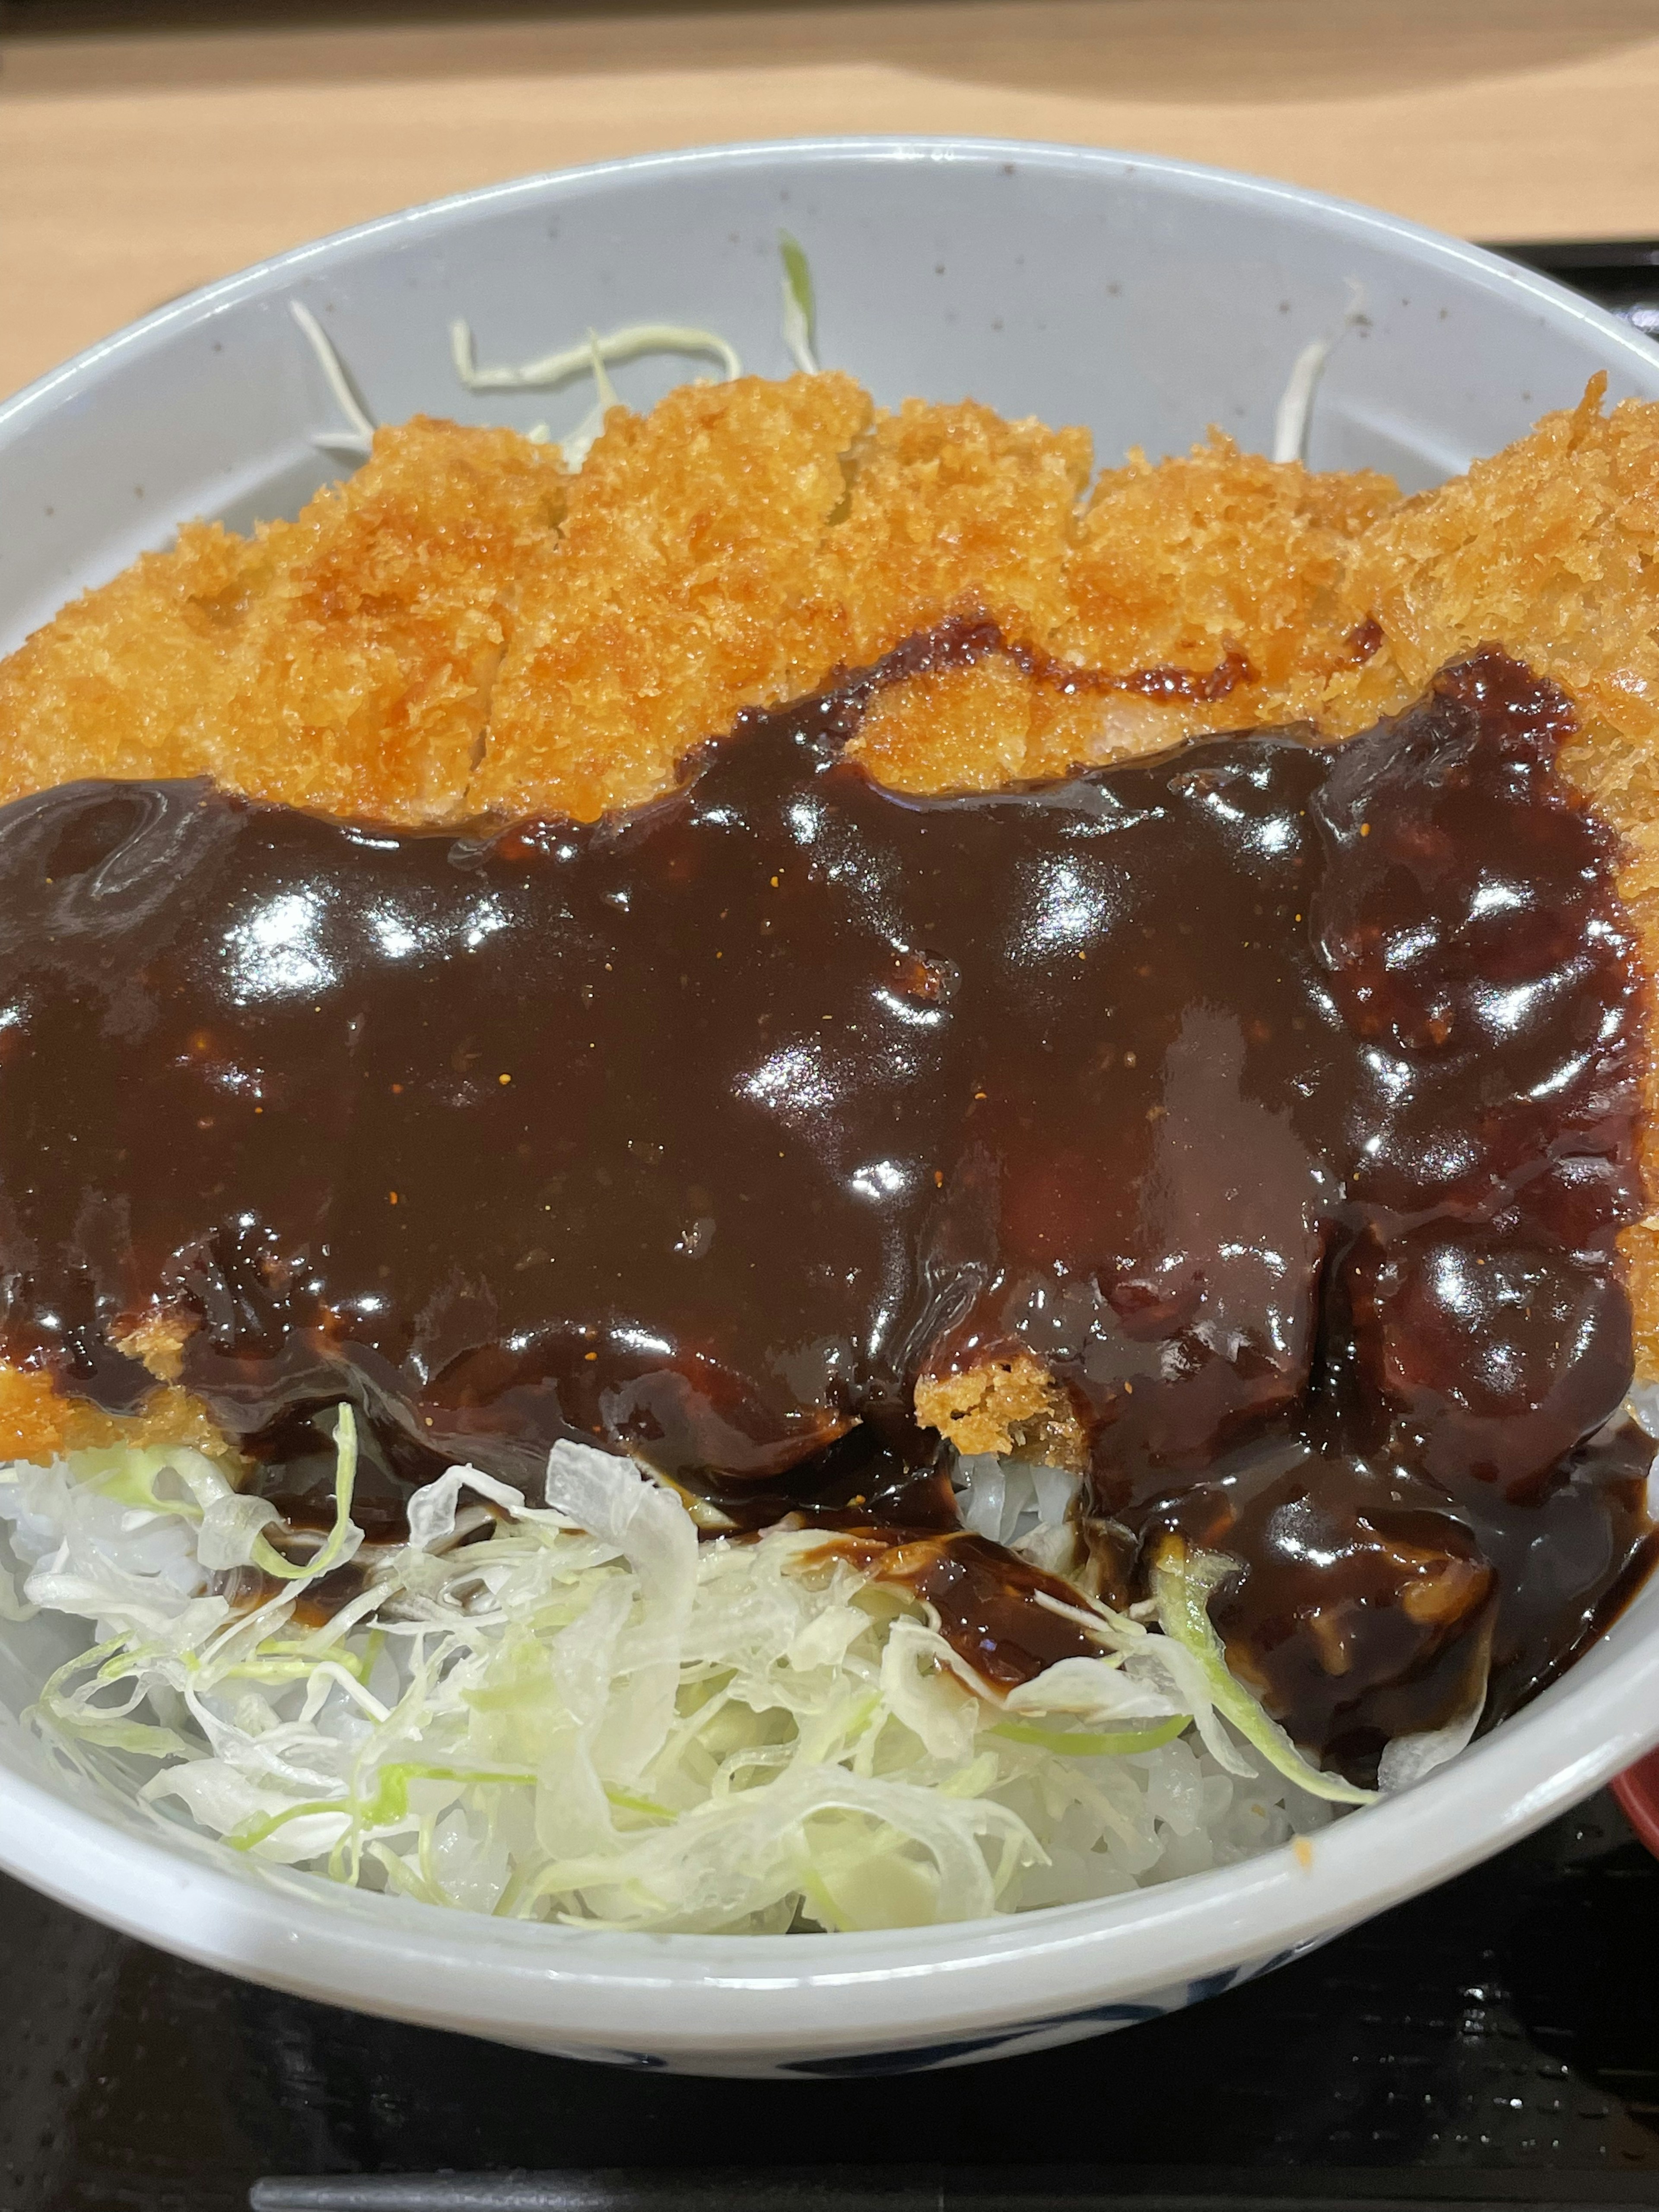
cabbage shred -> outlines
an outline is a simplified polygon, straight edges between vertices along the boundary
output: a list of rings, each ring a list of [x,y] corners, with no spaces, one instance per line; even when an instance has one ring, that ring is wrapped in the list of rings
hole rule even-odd
[[[456,1467],[413,1498],[407,1544],[368,1547],[349,1518],[356,1432],[347,1407],[337,1417],[335,1526],[301,1538],[198,1452],[120,1448],[0,1468],[0,1510],[30,1605],[90,1621],[94,1641],[48,1680],[30,1717],[53,1759],[129,1796],[161,1821],[186,1821],[266,1868],[290,1867],[453,1908],[636,1929],[744,1932],[869,1928],[954,1920],[1112,1893],[1243,1857],[1322,1823],[1329,1809],[1275,1773],[1260,1777],[1218,1721],[1200,1670],[1175,1641],[1079,1596],[1102,1656],[1069,1660],[997,1701],[939,1636],[929,1608],[899,1587],[874,1582],[811,1529],[703,1541],[678,1497],[629,1461],[566,1443],[550,1455],[544,1506],[473,1468]],[[331,1613],[316,1586],[355,1555],[354,1592]]]

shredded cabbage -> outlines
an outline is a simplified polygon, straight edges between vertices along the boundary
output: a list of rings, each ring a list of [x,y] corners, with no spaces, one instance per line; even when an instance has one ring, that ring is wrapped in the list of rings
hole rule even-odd
[[[808,260],[799,243],[787,231],[779,233],[781,264],[782,334],[786,346],[800,372],[817,374],[819,365],[817,356],[815,294]]]
[[[601,337],[591,331],[582,340],[526,363],[482,368],[477,364],[474,336],[465,319],[457,318],[450,325],[452,357],[458,379],[469,391],[554,388],[592,369],[595,358],[605,364],[663,352],[711,358],[720,363],[726,381],[742,374],[742,362],[735,348],[718,332],[696,326],[655,323],[632,324]]]
[[[471,327],[461,318],[450,325],[452,357],[459,380],[469,391],[552,388],[586,372],[594,375],[596,402],[560,447],[570,470],[579,471],[604,425],[605,413],[620,400],[608,374],[607,363],[654,353],[701,356],[718,361],[726,380],[742,374],[742,363],[735,349],[719,333],[693,326],[638,323],[603,336],[591,331],[577,343],[526,364],[479,368]],[[325,451],[362,461],[370,455],[377,425],[332,342],[308,307],[290,300],[290,314],[307,341],[348,428],[313,433],[312,443]],[[526,434],[534,441],[545,442],[550,435],[546,423],[538,423]]]
[[[1410,1787],[1462,1753],[1472,1741],[1486,1707],[1489,1684],[1491,1648],[1497,1617],[1490,1616],[1480,1644],[1464,1708],[1440,1728],[1397,1735],[1384,1747],[1378,1765],[1378,1792],[1386,1795]]]
[[[1306,1791],[1334,1802],[1365,1805],[1377,1795],[1311,1765],[1262,1705],[1229,1671],[1221,1639],[1208,1615],[1208,1599],[1214,1589],[1237,1570],[1237,1563],[1218,1554],[1190,1549],[1178,1535],[1165,1537],[1152,1564],[1151,1581],[1160,1626],[1167,1638],[1184,1650],[1202,1672],[1215,1709],[1287,1779]]]
[[[1276,409],[1272,459],[1277,464],[1305,462],[1315,398],[1329,356],[1351,329],[1365,321],[1364,289],[1354,279],[1348,280],[1348,301],[1342,321],[1334,331],[1310,341],[1297,354]]]
[[[720,333],[698,326],[662,323],[635,323],[602,336],[590,328],[584,339],[524,363],[479,366],[472,327],[465,318],[454,318],[449,325],[453,365],[459,382],[470,392],[556,388],[586,373],[595,379],[595,403],[559,447],[567,467],[579,472],[618,397],[608,373],[608,363],[665,352],[718,362],[726,381],[742,375],[742,362],[737,349]],[[312,311],[299,301],[289,301],[290,313],[308,343],[348,428],[314,433],[312,442],[325,451],[364,460],[371,453],[376,424],[338,352]],[[793,362],[804,373],[817,374],[814,290],[807,258],[797,240],[786,232],[780,233],[783,339]],[[550,426],[541,422],[526,434],[536,442],[547,442]]]
[[[564,462],[574,471],[579,471],[603,428],[606,414],[620,400],[608,374],[607,364],[659,352],[704,356],[719,361],[726,381],[742,374],[742,362],[734,347],[719,333],[698,327],[658,323],[635,324],[603,336],[590,329],[583,341],[525,364],[480,368],[477,362],[475,340],[469,323],[458,317],[450,325],[452,357],[458,379],[470,391],[555,388],[586,372],[594,377],[596,402],[573,432],[560,443]],[[528,434],[545,441],[548,428],[542,423]]]
[[[595,386],[595,398],[592,408],[572,433],[560,443],[561,454],[567,468],[579,472],[602,430],[610,409],[621,403],[605,365],[605,361],[596,334],[590,330],[588,336],[590,362]],[[540,427],[545,437],[545,425]]]
[[[334,1527],[307,1546],[197,1452],[118,1449],[0,1468],[0,1512],[31,1603],[91,1622],[92,1644],[48,1680],[31,1717],[52,1755],[173,1822],[183,1818],[266,1869],[297,1868],[453,1907],[633,1929],[728,1932],[913,1925],[1106,1895],[1247,1856],[1328,1820],[1329,1809],[1283,1781],[1226,1772],[1206,1745],[1222,1733],[1206,1691],[1163,1635],[1079,1595],[1101,1656],[1068,1660],[998,1701],[944,1641],[926,1604],[857,1569],[817,1531],[776,1528],[757,1540],[703,1539],[673,1492],[626,1460],[567,1443],[551,1454],[542,1506],[477,1468],[456,1467],[414,1498],[406,1544],[368,1547],[349,1521],[356,1435],[346,1408],[337,1419]],[[322,1583],[356,1548],[354,1594],[331,1613]]]
[[[334,400],[350,427],[344,430],[314,433],[311,441],[321,449],[363,460],[370,455],[376,425],[356,390],[338,353],[310,309],[296,299],[289,301],[292,319],[303,333],[323,372]]]

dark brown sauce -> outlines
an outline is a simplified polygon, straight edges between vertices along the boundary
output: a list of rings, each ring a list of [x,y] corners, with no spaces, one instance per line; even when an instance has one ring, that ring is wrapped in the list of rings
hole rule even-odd
[[[941,1635],[981,1677],[1004,1692],[1033,1678],[1061,1659],[1101,1656],[1102,1644],[1078,1622],[1079,1598],[1059,1580],[975,1534],[960,1533],[943,1537],[927,1537],[901,1546],[877,1567],[877,1578],[899,1582],[936,1609]],[[1052,1608],[1061,1602],[1071,1607],[1071,1618]]]
[[[1063,1658],[1099,1656],[1103,1644],[1076,1616],[1086,1609],[1076,1589],[997,1544],[958,1527],[921,1534],[854,1520],[802,1556],[803,1570],[842,1556],[879,1582],[895,1583],[934,1607],[941,1635],[980,1677],[1002,1692],[1031,1680]]]
[[[986,617],[956,616],[906,641],[872,666],[842,680],[831,694],[840,717],[860,712],[880,690],[908,677],[968,667],[992,657],[1011,660],[1037,684],[1066,692],[1099,695],[1122,693],[1164,701],[1214,703],[1229,697],[1237,688],[1254,680],[1255,672],[1247,655],[1230,650],[1212,670],[1196,670],[1173,665],[1158,665],[1126,672],[1104,672],[1063,661],[1028,643],[1009,643],[996,623]],[[1353,635],[1356,640],[1375,629],[1376,645],[1382,640],[1381,628],[1370,622]],[[1362,662],[1376,648],[1374,643],[1357,651],[1356,659]]]
[[[1649,1445],[1618,1413],[1631,1370],[1631,1323],[1613,1237],[1642,1208],[1636,1160],[1644,990],[1615,885],[1616,842],[1554,773],[1566,702],[1494,652],[1449,670],[1411,714],[1338,748],[1272,732],[1198,740],[1152,761],[1012,793],[918,800],[878,787],[841,750],[879,681],[1004,649],[988,624],[951,624],[826,697],[742,723],[671,797],[595,825],[532,822],[479,836],[381,831],[234,800],[198,784],[71,785],[0,811],[0,1237],[7,1349],[109,1407],[137,1406],[149,1380],[111,1340],[159,1304],[191,1317],[183,1378],[269,1469],[265,1487],[296,1522],[327,1520],[332,1462],[313,1420],[347,1394],[368,1418],[357,1512],[371,1535],[396,1536],[409,1488],[460,1456],[530,1484],[560,1436],[634,1450],[755,1525],[787,1511],[927,1538],[926,1585],[958,1649],[997,1681],[1047,1663],[1082,1632],[1022,1598],[1024,1568],[977,1540],[952,1536],[942,1451],[910,1417],[914,1382],[1028,1346],[1060,1377],[1091,1440],[1092,1511],[1113,1530],[1133,1596],[1147,1542],[1173,1527],[1241,1563],[1213,1608],[1235,1662],[1305,1745],[1364,1775],[1389,1735],[1439,1723],[1476,1689],[1490,1651],[1493,1717],[1548,1678],[1636,1571]],[[1171,695],[1237,675],[1101,678],[1043,666],[1042,680]]]

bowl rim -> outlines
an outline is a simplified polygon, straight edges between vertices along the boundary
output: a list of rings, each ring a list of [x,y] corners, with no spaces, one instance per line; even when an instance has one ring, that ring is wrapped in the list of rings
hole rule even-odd
[[[868,2047],[1074,2013],[1281,1954],[1395,1904],[1516,1841],[1659,1743],[1659,1633],[1645,1632],[1603,1668],[1572,1675],[1424,1784],[1319,1834],[1303,1855],[1287,1846],[1237,1865],[1118,1898],[931,1929],[793,1936],[650,1936],[494,1919],[336,1887],[318,1876],[266,1880],[194,1849],[143,1836],[0,1765],[0,1867],[65,1904],[199,1962],[348,2005],[533,2043],[556,2031],[568,2047],[647,2043],[654,2051],[705,2052]],[[1179,194],[1279,207],[1527,301],[1546,321],[1591,332],[1611,368],[1623,357],[1641,381],[1659,386],[1651,342],[1545,276],[1383,211],[1281,182],[1156,155],[995,138],[866,136],[762,141],[641,155],[507,180],[394,212],[284,251],[157,307],[0,402],[0,450],[142,352],[246,299],[270,296],[368,250],[513,207],[710,169],[799,169],[828,164],[1016,162],[1083,178],[1152,177]]]
[[[411,230],[442,228],[489,209],[535,202],[552,192],[576,192],[706,168],[763,168],[772,163],[1017,163],[1063,172],[1082,170],[1118,176],[1152,175],[1180,190],[1298,209],[1338,228],[1358,228],[1532,300],[1551,320],[1593,331],[1651,377],[1654,343],[1601,307],[1552,278],[1488,249],[1360,202],[1280,180],[1164,155],[1073,143],[946,134],[848,134],[733,142],[630,155],[563,169],[540,171],[421,202],[289,247],[184,293],[91,343],[0,401],[0,447],[46,402],[70,395],[111,363],[178,325],[193,325],[240,301],[282,290],[290,279],[378,241],[392,246]]]
[[[0,1868],[64,1904],[198,1962],[339,2003],[533,2042],[555,2029],[571,2044],[708,2052],[857,2046],[1071,2015],[1285,1956],[1460,1873],[1577,1802],[1659,1741],[1659,1635],[1650,1629],[1623,1654],[1617,1679],[1562,1683],[1427,1781],[1307,1839],[1224,1869],[1103,1900],[927,1929],[777,1936],[641,1935],[503,1921],[332,1886],[325,1878],[212,1863],[222,1849],[181,1830],[179,1846],[143,1836],[8,1767],[0,1770]]]

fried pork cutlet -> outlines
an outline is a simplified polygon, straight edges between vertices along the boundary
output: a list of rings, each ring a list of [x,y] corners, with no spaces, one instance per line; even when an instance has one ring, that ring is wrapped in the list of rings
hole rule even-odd
[[[1337,597],[1357,537],[1399,502],[1391,481],[1374,473],[1319,475],[1243,453],[1219,433],[1190,455],[1152,465],[1137,453],[1124,468],[1103,472],[1083,510],[1059,516],[1053,588],[1004,633],[1075,669],[1127,672],[1166,670],[1214,679],[1210,684],[1105,691],[1037,678],[1003,658],[932,674],[886,691],[861,730],[858,746],[874,773],[897,787],[925,793],[1062,775],[1072,767],[1160,749],[1194,732],[1310,718],[1329,677],[1368,649],[1369,634]]]
[[[111,583],[85,594],[0,665],[0,799],[82,777],[211,776],[223,787],[283,803],[390,822],[439,821],[461,814],[483,738],[489,689],[512,637],[520,583],[563,514],[567,480],[556,452],[501,431],[417,419],[378,439],[374,456],[355,477],[321,493],[295,521],[267,524],[246,541],[210,525],[188,525],[172,551],[146,556]]]
[[[516,630],[494,688],[487,749],[466,801],[471,811],[513,816],[553,805],[583,820],[668,788],[689,750],[730,727],[738,712],[811,688],[827,662],[792,645],[792,620],[831,517],[847,499],[846,458],[866,429],[871,403],[850,378],[829,374],[775,384],[749,378],[721,387],[691,386],[669,394],[645,419],[617,410],[570,486],[565,526],[520,575]]]
[[[1659,965],[1659,803],[1653,783],[1659,696],[1659,408],[1631,401],[1604,416],[1599,392],[1454,483],[1404,502],[1382,476],[1320,474],[1243,454],[1219,434],[1187,457],[1106,471],[1090,490],[1086,434],[1002,420],[971,403],[877,411],[850,379],[835,375],[682,389],[642,418],[616,410],[579,475],[514,434],[420,421],[383,433],[360,474],[246,542],[204,525],[72,605],[0,665],[0,794],[10,799],[77,777],[207,776],[252,798],[407,825],[550,812],[585,820],[669,789],[688,755],[748,709],[776,707],[952,619],[997,641],[896,673],[869,704],[852,748],[883,784],[918,794],[988,788],[1156,750],[1193,732],[1304,724],[1335,738],[1404,708],[1458,653],[1492,641],[1565,688],[1580,718],[1564,763],[1626,841],[1625,888],[1650,971]],[[1032,1352],[1018,1350],[969,1374],[921,1382],[917,1411],[968,1449],[1078,1455],[1077,1420]],[[0,1408],[19,1452],[51,1449],[69,1416],[37,1376],[6,1374]],[[1626,1232],[1642,1372],[1659,1375],[1659,1239],[1644,1225]],[[195,1419],[173,1394],[151,1401],[158,1421]]]

